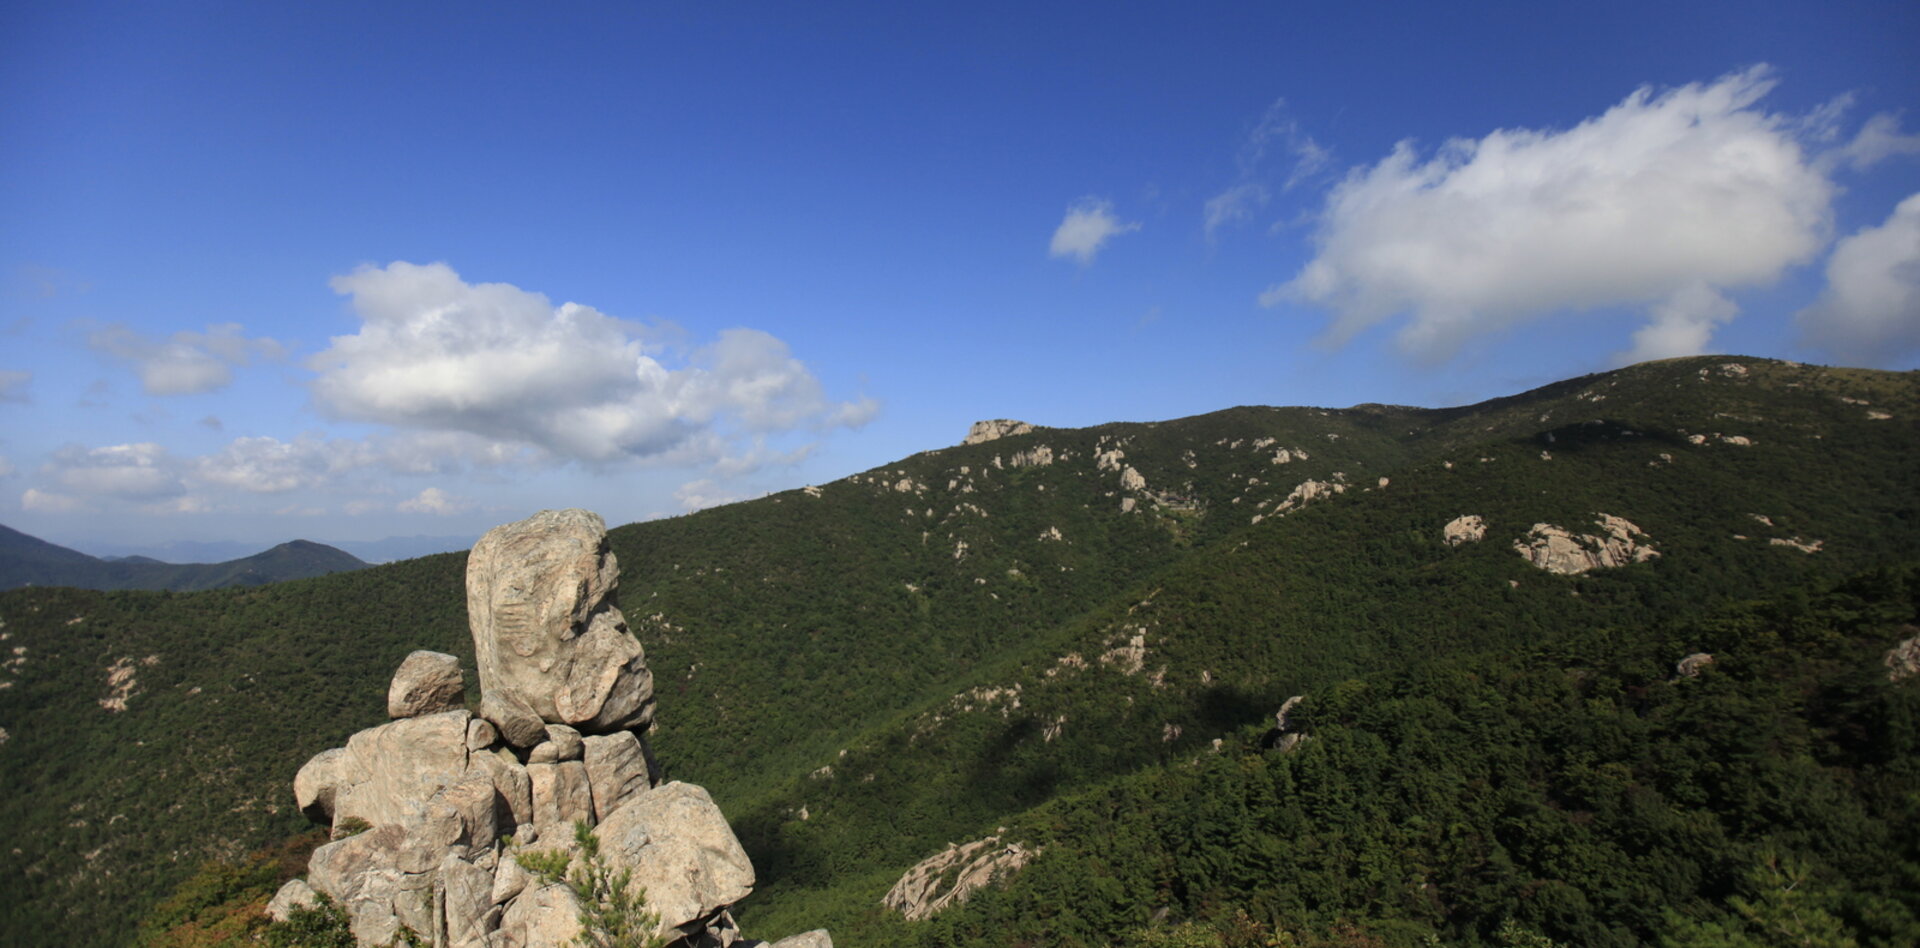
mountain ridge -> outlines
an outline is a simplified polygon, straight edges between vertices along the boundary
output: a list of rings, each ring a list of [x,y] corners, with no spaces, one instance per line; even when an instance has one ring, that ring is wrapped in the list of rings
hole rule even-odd
[[[234,586],[263,584],[364,568],[369,564],[338,548],[306,540],[292,540],[251,555],[217,563],[169,563],[143,556],[107,558],[95,557],[36,538],[0,524],[0,590],[38,584],[105,590],[141,589],[146,590],[191,591]]]

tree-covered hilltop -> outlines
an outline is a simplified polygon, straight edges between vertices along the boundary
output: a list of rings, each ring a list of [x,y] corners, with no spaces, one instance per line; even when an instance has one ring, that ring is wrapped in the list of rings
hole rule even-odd
[[[612,532],[622,567],[622,608],[647,649],[661,703],[654,748],[672,776],[705,784],[741,830],[762,881],[743,908],[756,932],[808,926],[814,907],[833,906],[851,946],[925,937],[990,944],[995,899],[1019,899],[1023,883],[930,922],[903,926],[867,911],[908,866],[946,847],[1120,791],[1149,824],[1162,805],[1204,815],[1212,804],[1171,796],[1185,773],[1248,758],[1269,769],[1295,766],[1241,750],[1290,694],[1320,708],[1348,680],[1378,688],[1441,661],[1483,671],[1597,630],[1668,630],[1743,601],[1920,558],[1920,379],[1901,374],[1719,357],[1645,364],[1464,408],[1239,408],[1177,421],[1047,430],[923,453],[833,483]],[[406,652],[425,647],[471,658],[459,554],[266,587],[185,595],[28,589],[0,594],[8,667],[0,672],[0,811],[18,852],[0,871],[0,935],[29,945],[125,940],[143,911],[208,857],[233,857],[301,830],[287,786],[302,761],[383,717],[376,695]],[[1544,524],[1605,542],[1605,515],[1631,523],[1641,562],[1569,575],[1545,572],[1518,553]],[[1168,919],[1227,928],[1237,907],[1270,932],[1288,899],[1231,882],[1200,903],[1161,898]],[[1430,917],[1366,907],[1344,895],[1313,896],[1316,916],[1285,916],[1324,935],[1343,920],[1410,919],[1451,939],[1472,938],[1494,914]],[[1058,933],[1130,932],[1151,922],[1119,912]],[[1571,924],[1514,909],[1518,924],[1571,939]],[[1478,516],[1483,538],[1448,544],[1447,524]],[[1075,852],[1071,819],[1045,841],[1050,854]],[[1644,936],[1645,920],[1602,918]]]

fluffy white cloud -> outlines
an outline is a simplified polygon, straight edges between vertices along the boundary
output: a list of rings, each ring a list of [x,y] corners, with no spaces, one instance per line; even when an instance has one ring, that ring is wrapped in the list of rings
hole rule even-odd
[[[1670,297],[1649,307],[1649,323],[1634,332],[1632,348],[1618,357],[1617,361],[1623,364],[1659,359],[1705,354],[1714,329],[1737,316],[1738,306],[1707,284],[1697,282],[1685,286]]]
[[[1902,134],[1896,115],[1881,113],[1870,118],[1851,141],[1840,152],[1840,156],[1856,170],[1864,170],[1888,158],[1900,155],[1920,154],[1920,134]]]
[[[148,395],[198,394],[222,388],[231,383],[234,367],[249,364],[255,356],[278,358],[286,354],[283,346],[270,338],[246,338],[239,323],[209,325],[205,333],[179,332],[164,340],[151,339],[119,323],[88,333],[89,347],[131,363]]]
[[[40,472],[67,495],[151,501],[174,497],[184,493],[185,487],[175,469],[175,463],[162,446],[148,442],[116,445],[89,449],[73,445],[56,450]]]
[[[399,503],[396,508],[401,513],[421,513],[439,515],[450,515],[468,510],[473,506],[470,502],[453,496],[436,487],[428,487],[414,497]]]
[[[1644,87],[1604,113],[1565,131],[1498,130],[1478,140],[1453,140],[1425,160],[1405,141],[1376,165],[1356,169],[1330,192],[1317,233],[1317,255],[1295,277],[1264,292],[1262,303],[1299,302],[1330,308],[1336,316],[1327,336],[1337,342],[1401,313],[1411,317],[1396,339],[1406,351],[1441,358],[1471,336],[1562,310],[1667,302],[1636,344],[1650,351],[1705,347],[1713,326],[1732,316],[1721,304],[1684,316],[1694,286],[1711,292],[1763,284],[1816,255],[1828,238],[1833,185],[1796,136],[1803,122],[1755,107],[1775,83],[1766,67],[1755,67],[1706,84],[1692,84],[1658,94]]]
[[[322,438],[303,434],[291,442],[266,436],[236,438],[218,453],[194,459],[192,466],[194,476],[204,483],[256,493],[278,493],[319,484],[331,475],[366,466],[374,461],[376,451],[365,442]]]
[[[736,502],[745,498],[720,486],[713,479],[701,479],[682,484],[674,493],[675,498],[687,513],[707,508]]]
[[[1796,316],[1806,340],[1852,363],[1884,365],[1920,348],[1920,193],[1902,200],[1883,225],[1867,227],[1837,243],[1826,267],[1827,287],[1817,302]]]
[[[871,413],[867,403],[835,404],[826,398],[818,381],[779,339],[754,329],[727,330],[678,369],[663,364],[644,327],[571,302],[556,307],[543,295],[503,283],[467,284],[446,264],[395,263],[385,267],[365,267],[331,282],[336,291],[349,296],[364,325],[355,335],[333,337],[330,348],[313,358],[315,402],[334,416],[441,434],[465,434],[499,446],[531,445],[562,458],[602,462],[632,457],[664,459],[701,434],[737,428],[755,432],[855,424]]]
[[[8,402],[23,403],[30,401],[27,392],[27,388],[32,378],[32,372],[13,370],[0,370],[0,403]]]
[[[1106,243],[1115,236],[1141,229],[1138,222],[1123,223],[1115,214],[1111,201],[1087,196],[1069,206],[1062,221],[1053,234],[1050,245],[1050,256],[1058,258],[1073,257],[1083,264],[1090,264]]]

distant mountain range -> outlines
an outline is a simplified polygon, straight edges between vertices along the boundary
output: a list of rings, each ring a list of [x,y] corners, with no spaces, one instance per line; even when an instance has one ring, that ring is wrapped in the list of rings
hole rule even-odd
[[[242,558],[258,552],[260,545],[234,541],[206,541],[172,540],[160,544],[88,543],[86,548],[101,559],[110,561],[141,559],[167,563],[212,563]],[[332,540],[327,544],[347,552],[371,565],[469,549],[478,539],[477,533],[472,535],[432,536],[424,535],[388,537],[376,540]]]
[[[145,556],[99,558],[48,542],[0,525],[0,590],[29,586],[62,586],[103,590],[126,589],[192,591],[238,586],[253,586],[365,568],[370,564],[338,548],[304,540],[289,541],[259,553],[216,563],[169,563]]]

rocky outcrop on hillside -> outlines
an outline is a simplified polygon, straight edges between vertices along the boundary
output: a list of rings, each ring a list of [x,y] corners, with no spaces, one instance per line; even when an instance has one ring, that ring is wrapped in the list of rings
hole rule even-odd
[[[658,932],[678,948],[747,947],[728,910],[754,890],[755,871],[722,813],[702,787],[660,780],[645,740],[654,710],[651,672],[615,601],[619,570],[600,517],[584,510],[548,511],[488,532],[469,557],[466,589],[482,694],[477,714],[464,707],[464,674],[455,656],[423,651],[407,656],[388,689],[389,723],[365,730],[308,761],[293,781],[296,803],[311,819],[330,825],[334,839],[312,854],[307,879],[288,882],[269,908],[277,919],[323,895],[347,910],[354,938],[362,945],[388,945],[408,931],[428,944],[450,948],[553,948],[572,944],[585,923],[579,890],[523,867],[523,854],[577,861],[584,857],[575,826],[592,827],[604,865],[645,889],[647,909],[659,915]],[[819,930],[776,943],[779,948],[831,948],[828,934]]]
[[[1008,419],[994,419],[973,422],[962,444],[966,445],[978,444],[1006,437],[1029,433],[1033,430],[1033,426],[1025,422]]]
[[[1658,558],[1661,554],[1652,547],[1649,538],[1639,527],[1620,517],[1599,512],[1594,523],[1602,529],[1600,534],[1577,534],[1553,524],[1536,523],[1524,538],[1514,541],[1513,549],[1537,568],[1563,575],[1581,574],[1593,569],[1614,568]]]
[[[964,901],[974,890],[1017,872],[1037,855],[1037,851],[1017,843],[1003,843],[998,835],[951,847],[911,867],[881,900],[885,906],[899,912],[909,921],[928,918],[949,906]]]

